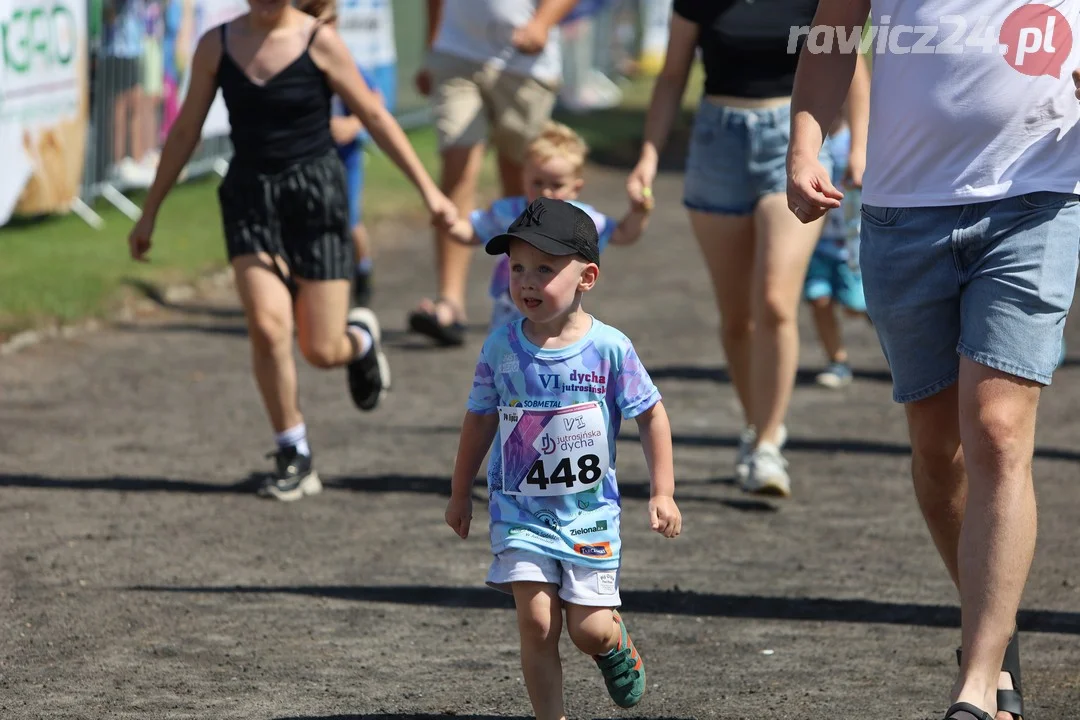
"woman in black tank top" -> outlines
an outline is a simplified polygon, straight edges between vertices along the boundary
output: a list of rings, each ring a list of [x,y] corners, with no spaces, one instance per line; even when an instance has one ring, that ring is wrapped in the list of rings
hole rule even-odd
[[[235,157],[218,191],[228,252],[248,324],[255,376],[277,437],[276,472],[260,494],[290,501],[321,490],[296,395],[297,376],[292,357],[293,323],[304,358],[320,369],[346,366],[352,401],[362,410],[374,410],[382,391],[390,387],[390,372],[380,345],[380,325],[372,312],[364,308],[349,309],[349,288],[353,262],[344,169],[330,135],[331,97],[336,92],[365,125],[376,142],[417,187],[437,227],[449,228],[456,219],[456,210],[427,173],[398,124],[368,87],[336,30],[291,7],[288,0],[251,0],[251,12],[208,32],[200,39],[193,59],[189,92],[164,146],[156,178],[148,194],[143,214],[128,238],[133,259],[146,260],[158,210],[200,140],[202,126],[219,87],[228,108]]]

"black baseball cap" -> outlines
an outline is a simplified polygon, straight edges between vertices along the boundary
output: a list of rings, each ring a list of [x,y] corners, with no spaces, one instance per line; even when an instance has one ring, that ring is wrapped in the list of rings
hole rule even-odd
[[[589,262],[599,264],[600,256],[597,231],[595,221],[579,207],[564,201],[546,198],[539,198],[530,204],[505,233],[496,236],[486,245],[486,252],[491,255],[507,254],[511,238],[517,238],[550,255],[581,255]]]

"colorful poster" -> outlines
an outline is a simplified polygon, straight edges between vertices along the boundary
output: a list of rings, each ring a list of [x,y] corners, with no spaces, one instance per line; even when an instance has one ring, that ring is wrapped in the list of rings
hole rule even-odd
[[[662,68],[664,60],[666,54],[673,0],[645,0],[642,4],[643,25],[642,32],[642,48],[639,69],[648,76],[656,76]]]
[[[171,61],[167,56],[165,68],[165,87],[169,87],[170,82],[175,82],[177,89],[175,111],[170,115],[168,111],[170,104],[166,99],[164,131],[175,121],[176,112],[189,84],[191,59],[199,40],[206,32],[243,14],[249,10],[246,0],[167,0],[164,26],[165,32],[164,43],[167,48],[171,47]],[[228,135],[230,128],[224,101],[219,91],[203,125],[202,137],[207,138]]]
[[[88,86],[86,0],[0,0],[0,42],[4,46],[0,68],[0,155],[5,167],[0,176],[0,226],[14,215],[35,215],[66,212],[79,194],[85,154],[88,117]]]
[[[357,64],[361,67],[369,70],[385,66],[393,66],[397,61],[394,31],[394,20],[390,0],[341,0],[337,6],[338,16],[337,29]]]

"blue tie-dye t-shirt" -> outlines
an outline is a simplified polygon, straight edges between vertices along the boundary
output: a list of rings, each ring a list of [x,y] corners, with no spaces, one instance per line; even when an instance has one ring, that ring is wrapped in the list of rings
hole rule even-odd
[[[616,440],[623,418],[632,419],[653,407],[662,397],[638,357],[629,338],[616,329],[592,317],[592,327],[582,339],[567,348],[542,349],[524,337],[521,319],[500,327],[487,337],[477,365],[467,410],[479,414],[499,414],[500,426],[489,460],[490,538],[494,554],[514,547],[597,569],[614,569],[620,565],[620,497],[615,473]],[[515,492],[546,493],[549,488],[565,494],[549,496],[523,495]]]
[[[505,232],[524,211],[529,204],[528,200],[523,195],[496,200],[489,208],[475,210],[469,216],[475,234],[485,245],[496,236]],[[583,210],[595,221],[599,238],[599,252],[604,251],[617,225],[616,219],[599,212],[592,206],[576,201],[568,202]],[[503,255],[499,259],[493,271],[489,290],[491,297],[496,299],[506,296],[509,292],[509,281],[510,277],[508,256]]]

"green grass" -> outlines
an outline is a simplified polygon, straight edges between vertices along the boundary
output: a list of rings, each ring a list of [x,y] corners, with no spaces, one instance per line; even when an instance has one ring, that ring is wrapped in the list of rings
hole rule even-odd
[[[107,224],[97,232],[73,215],[34,221],[21,221],[0,230],[0,335],[47,324],[64,323],[109,315],[129,292],[129,279],[159,285],[189,281],[227,264],[216,194],[217,175],[177,186],[167,199],[159,216],[148,264],[132,262],[127,251],[127,235],[134,223],[102,200],[94,207]],[[369,159],[364,200],[366,222],[423,212],[422,202],[414,188],[383,154],[374,154]],[[411,141],[430,173],[437,173],[436,140],[430,128],[410,133]],[[489,156],[481,178],[482,185],[490,188],[496,176],[494,161]],[[139,205],[143,197],[133,194],[132,199]]]
[[[129,259],[126,239],[133,222],[102,200],[93,207],[107,222],[103,230],[95,231],[74,215],[31,221],[19,221],[0,230],[0,337],[30,327],[108,316],[133,290],[129,281],[160,286],[190,281],[227,264],[216,194],[219,178],[213,176],[178,186],[166,200],[158,220],[149,264],[137,263]],[[637,158],[646,107],[652,90],[652,80],[639,80],[624,86],[624,104],[619,108],[580,115],[561,115],[557,118],[576,128],[590,144],[595,159],[627,163]],[[410,183],[382,154],[374,153],[368,161],[364,201],[365,221],[372,224],[386,218],[423,213],[421,201]],[[437,177],[438,167],[435,135],[428,127],[408,134],[427,170]],[[481,179],[480,194],[486,197],[494,196],[497,174],[492,153],[488,153]],[[679,126],[685,127],[700,93],[701,75],[695,72]],[[141,205],[142,195],[134,194],[131,199]]]

